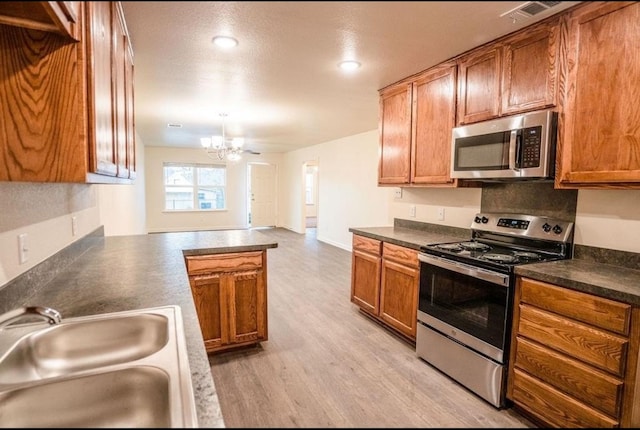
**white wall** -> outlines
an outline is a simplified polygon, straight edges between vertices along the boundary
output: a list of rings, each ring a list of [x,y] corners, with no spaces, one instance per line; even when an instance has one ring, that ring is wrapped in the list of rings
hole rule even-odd
[[[394,224],[388,208],[394,189],[377,186],[378,130],[367,132],[324,143],[283,154],[283,166],[281,170],[280,188],[282,215],[282,226],[299,233],[304,233],[304,183],[303,166],[305,162],[315,161],[318,166],[318,217],[317,236],[318,240],[349,250],[351,249],[352,234],[347,230],[351,227],[386,226]]]
[[[242,159],[236,162],[220,162],[208,158],[202,149],[156,147],[148,145],[145,149],[146,216],[146,223],[148,232],[179,231],[188,231],[218,229],[240,229],[247,228],[247,162],[266,162],[278,165],[281,159],[281,154],[256,155],[248,154],[243,154]],[[175,162],[213,164],[227,164],[227,209],[219,211],[208,211],[164,212],[163,166],[163,162]]]

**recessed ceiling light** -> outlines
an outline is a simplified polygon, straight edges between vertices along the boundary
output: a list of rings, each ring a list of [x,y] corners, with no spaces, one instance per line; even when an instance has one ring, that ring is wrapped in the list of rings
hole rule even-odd
[[[352,71],[356,70],[361,67],[361,63],[351,60],[346,60],[348,61],[343,61],[338,64],[338,67],[345,71]]]
[[[234,47],[238,45],[238,41],[235,38],[226,36],[217,36],[213,38],[213,43],[220,47],[225,48],[230,48]]]

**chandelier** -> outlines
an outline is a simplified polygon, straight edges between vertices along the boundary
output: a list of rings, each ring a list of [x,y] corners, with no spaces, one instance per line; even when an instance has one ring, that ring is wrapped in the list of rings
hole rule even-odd
[[[229,115],[225,113],[218,114],[222,117],[222,135],[209,137],[201,138],[201,143],[210,158],[218,160],[224,160],[225,158],[230,161],[236,161],[241,158],[240,154],[243,152],[242,147],[244,143],[244,137],[236,137],[227,142],[225,131],[225,118]]]

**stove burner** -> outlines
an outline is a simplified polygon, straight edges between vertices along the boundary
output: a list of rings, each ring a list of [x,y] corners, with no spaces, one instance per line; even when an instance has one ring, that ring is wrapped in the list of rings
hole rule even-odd
[[[488,245],[482,243],[476,242],[463,242],[459,244],[463,249],[477,251],[487,251],[492,248]]]
[[[511,254],[519,259],[530,260],[538,260],[542,258],[543,257],[539,254],[533,252],[519,251],[515,251]]]
[[[501,263],[512,263],[517,261],[519,259],[515,256],[511,255],[500,254],[496,254],[490,253],[491,254],[486,254],[480,257],[480,258],[491,261]]]
[[[449,244],[440,244],[436,245],[437,248],[445,250],[457,251],[461,251],[463,248],[457,243],[451,243]]]

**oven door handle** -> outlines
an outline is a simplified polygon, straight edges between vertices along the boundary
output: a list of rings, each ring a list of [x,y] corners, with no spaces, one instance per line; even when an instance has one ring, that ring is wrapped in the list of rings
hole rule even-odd
[[[509,283],[509,276],[496,272],[445,259],[422,253],[418,253],[418,257],[420,261],[429,264],[458,273],[474,277],[499,285],[508,287]]]

